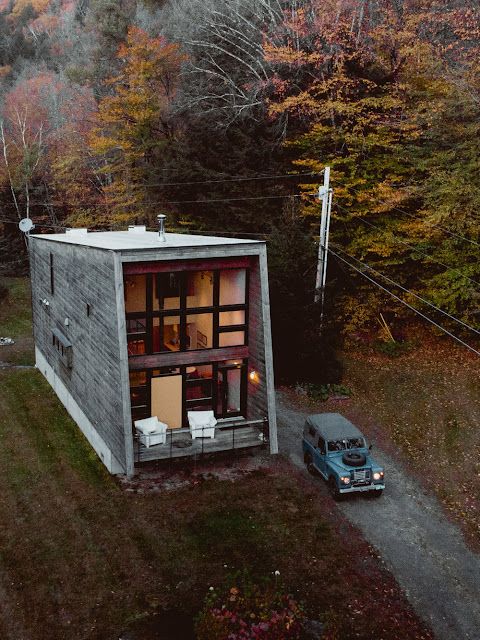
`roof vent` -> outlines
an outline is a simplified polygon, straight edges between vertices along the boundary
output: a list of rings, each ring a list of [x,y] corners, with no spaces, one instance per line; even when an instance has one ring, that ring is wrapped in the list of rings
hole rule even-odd
[[[65,232],[67,236],[68,235],[77,235],[84,234],[88,233],[88,228],[67,228]]]
[[[166,215],[164,214],[159,214],[157,215],[157,219],[159,226],[159,230],[158,234],[159,242],[166,242],[165,229],[165,225]]]
[[[146,231],[146,226],[144,225],[129,225],[128,228],[128,232],[131,233],[145,233]]]

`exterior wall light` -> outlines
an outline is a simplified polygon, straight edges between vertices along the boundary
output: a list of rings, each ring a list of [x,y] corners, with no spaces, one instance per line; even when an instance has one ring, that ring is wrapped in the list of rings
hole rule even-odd
[[[259,375],[257,371],[255,370],[251,370],[249,373],[249,378],[250,382],[254,383],[258,383],[259,381]]]

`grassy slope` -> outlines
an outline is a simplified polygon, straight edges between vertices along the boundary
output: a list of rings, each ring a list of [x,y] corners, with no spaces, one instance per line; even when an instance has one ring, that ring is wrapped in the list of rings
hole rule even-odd
[[[340,516],[329,498],[320,496],[280,459],[265,471],[253,473],[236,482],[213,480],[197,481],[175,491],[128,493],[106,472],[37,370],[0,370],[0,466],[3,470],[0,497],[0,638],[23,638],[34,640],[114,638],[128,621],[163,609],[178,608],[186,612],[197,612],[210,585],[222,584],[231,570],[245,568],[262,577],[278,569],[287,586],[306,604],[310,615],[328,620],[330,632],[326,638],[386,638],[390,640],[429,638],[410,610],[392,577],[382,569],[374,552]]]
[[[15,345],[9,346],[0,346],[0,362],[5,362],[23,365],[33,364],[34,360],[33,349],[33,342],[31,322],[31,304],[29,282],[27,278],[9,278],[1,277],[0,283],[8,288],[9,294],[7,298],[0,301],[0,337],[9,337],[15,340]]]

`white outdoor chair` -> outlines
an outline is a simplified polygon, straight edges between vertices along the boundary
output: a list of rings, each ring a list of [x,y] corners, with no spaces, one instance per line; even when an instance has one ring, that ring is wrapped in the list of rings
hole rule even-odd
[[[166,434],[168,426],[164,423],[160,422],[156,416],[153,417],[135,421],[134,424],[137,432],[139,436],[139,440],[144,446],[148,448],[155,445],[166,443]]]
[[[215,434],[215,425],[217,424],[217,420],[215,419],[214,412],[210,410],[211,411],[192,411],[188,412],[188,420],[192,439],[200,437],[208,437],[214,440]]]

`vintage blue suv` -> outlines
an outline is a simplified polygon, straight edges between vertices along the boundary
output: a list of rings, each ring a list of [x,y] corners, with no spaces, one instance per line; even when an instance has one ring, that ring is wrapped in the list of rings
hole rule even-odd
[[[343,495],[358,492],[371,492],[371,496],[380,496],[385,486],[383,468],[376,464],[370,455],[371,446],[367,447],[365,438],[358,428],[341,415],[337,413],[325,413],[308,416],[306,420],[303,435],[303,444],[304,460],[309,470],[314,473],[318,472],[327,482],[334,499],[339,500]]]

